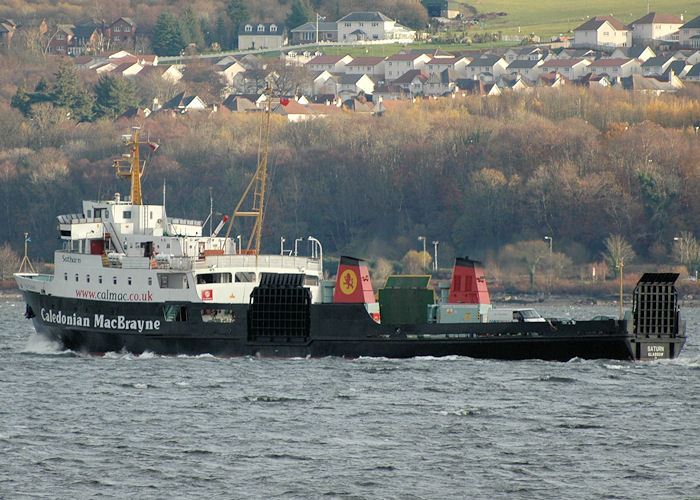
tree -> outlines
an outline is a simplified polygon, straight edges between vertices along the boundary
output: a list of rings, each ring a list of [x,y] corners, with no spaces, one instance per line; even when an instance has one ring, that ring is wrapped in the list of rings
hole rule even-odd
[[[429,267],[432,262],[432,258],[428,252],[409,250],[402,259],[401,262],[404,272],[410,274],[424,274],[427,267]]]
[[[204,36],[202,30],[202,26],[199,20],[195,16],[194,12],[191,7],[187,7],[181,21],[181,30],[183,41],[185,45],[193,44],[202,50],[205,46]]]
[[[175,56],[179,55],[186,45],[184,41],[179,23],[173,14],[169,12],[163,12],[159,17],[153,31],[152,46],[155,53],[160,56]]]
[[[104,117],[115,118],[125,112],[125,111],[138,105],[137,89],[134,83],[124,78],[111,75],[111,74],[102,75],[95,87],[95,91],[96,99],[94,109],[96,117]]]
[[[549,253],[549,247],[544,241],[538,240],[522,241],[515,244],[506,245],[501,253],[501,259],[517,262],[525,263],[529,277],[530,287],[534,288],[537,269],[540,263]]]
[[[56,82],[50,94],[50,100],[55,107],[68,109],[70,112],[70,117],[78,121],[84,121],[92,119],[93,96],[83,85],[73,64],[63,63],[56,74]]]
[[[227,6],[226,11],[233,24],[234,39],[237,40],[236,34],[238,30],[239,25],[248,21],[249,19],[249,12],[245,0],[230,0]]]
[[[616,277],[621,265],[628,263],[634,259],[636,255],[631,246],[622,235],[616,234],[611,234],[605,241],[606,252],[603,253],[603,256],[615,275]]]
[[[17,272],[20,264],[20,259],[18,255],[11,247],[8,243],[4,243],[0,248],[0,280],[12,279],[13,273]]]
[[[679,238],[674,238],[675,242],[674,247],[674,252],[682,264],[686,266],[687,271],[691,275],[700,269],[700,245],[694,235],[689,231],[683,231]]]
[[[309,21],[315,20],[314,16],[314,12],[311,6],[307,0],[295,0],[291,7],[291,11],[286,19],[286,24],[289,29],[295,28]]]
[[[26,83],[23,81],[18,88],[15,94],[12,98],[11,102],[11,106],[19,109],[25,117],[28,113],[30,108],[30,98],[26,91]]]

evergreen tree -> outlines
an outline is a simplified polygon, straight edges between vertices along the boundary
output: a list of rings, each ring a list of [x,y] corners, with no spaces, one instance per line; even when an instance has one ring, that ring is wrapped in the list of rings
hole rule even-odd
[[[71,114],[71,118],[80,121],[90,120],[92,117],[92,110],[94,98],[87,89],[84,88],[82,83],[79,79],[78,74],[73,64],[63,63],[56,74],[57,80],[50,94],[50,102],[56,107],[60,107],[69,109]]]
[[[135,85],[132,81],[119,77],[108,74],[101,76],[98,82],[95,86],[95,91],[96,99],[94,109],[96,117],[104,117],[115,118],[123,113],[127,110],[138,105],[137,89]]]
[[[30,107],[30,98],[26,91],[26,83],[23,81],[18,88],[15,94],[11,100],[11,106],[16,108],[22,112],[22,114],[26,116],[28,114]]]
[[[286,24],[289,29],[295,28],[309,21],[315,21],[314,12],[308,0],[295,0],[291,7],[291,11],[286,20]]]
[[[186,45],[183,38],[180,26],[174,15],[168,12],[163,12],[159,17],[153,31],[152,43],[152,47],[155,53],[160,56],[175,56],[179,55]]]
[[[205,47],[204,37],[202,32],[201,23],[197,20],[191,7],[186,7],[181,23],[181,31],[185,45],[194,44],[201,49]]]
[[[229,17],[233,23],[233,35],[237,45],[237,34],[239,25],[248,21],[249,19],[249,12],[245,0],[230,0],[226,10]]]

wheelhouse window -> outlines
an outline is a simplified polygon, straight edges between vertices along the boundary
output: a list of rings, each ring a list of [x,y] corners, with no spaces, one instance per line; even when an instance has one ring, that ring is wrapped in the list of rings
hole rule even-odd
[[[241,282],[245,283],[254,282],[256,281],[256,273],[252,272],[236,272],[235,275],[235,282]]]
[[[218,273],[205,273],[197,275],[197,283],[200,284],[223,283],[232,283],[232,277],[231,273],[225,272],[220,272]]]

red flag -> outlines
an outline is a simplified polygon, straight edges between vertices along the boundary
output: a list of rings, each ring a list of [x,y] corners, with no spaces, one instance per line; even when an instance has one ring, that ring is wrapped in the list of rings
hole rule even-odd
[[[280,104],[284,106],[286,106],[289,104],[290,100],[284,97],[281,97],[280,100]]]
[[[150,147],[154,152],[159,146],[159,144],[155,143],[148,142],[150,143],[148,143]]]

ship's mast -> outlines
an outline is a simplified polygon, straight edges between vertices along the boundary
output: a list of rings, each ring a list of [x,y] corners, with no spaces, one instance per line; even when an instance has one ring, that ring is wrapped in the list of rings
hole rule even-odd
[[[257,261],[260,250],[263,220],[267,173],[268,152],[270,132],[270,120],[272,101],[271,89],[268,89],[268,97],[265,110],[260,124],[257,163],[257,168],[254,175],[235,208],[228,226],[225,238],[227,242],[236,217],[255,217],[255,222],[246,249],[246,253],[254,253]],[[253,188],[253,205],[251,211],[241,211],[240,209],[251,190]]]
[[[142,205],[141,178],[145,169],[145,161],[141,163],[139,157],[139,133],[140,127],[132,127],[133,133],[129,135],[122,136],[122,142],[129,147],[130,153],[123,155],[123,159],[114,160],[113,165],[116,171],[117,177],[130,178],[131,184],[131,203],[134,205]],[[122,167],[127,166],[128,163],[128,170],[123,170]]]

